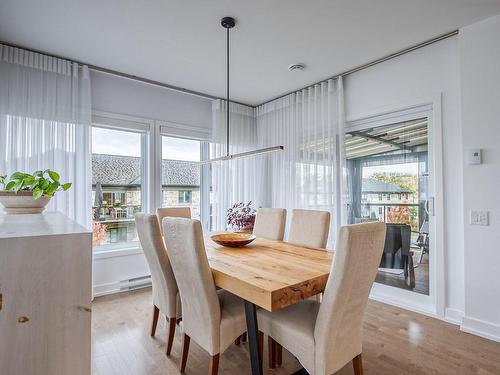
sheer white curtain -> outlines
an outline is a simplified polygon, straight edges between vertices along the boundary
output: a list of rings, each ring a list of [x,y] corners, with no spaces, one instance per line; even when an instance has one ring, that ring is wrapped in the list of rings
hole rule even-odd
[[[87,67],[80,67],[69,61],[50,57],[0,44],[0,174],[9,174],[18,170],[31,173],[37,170],[53,169],[60,173],[62,180],[72,182],[73,186],[69,191],[56,194],[47,209],[60,211],[86,226],[90,226],[90,201],[91,197],[90,184],[90,128],[91,118],[90,79]]]
[[[345,219],[344,207],[342,203],[343,187],[343,145],[344,119],[342,78],[338,80],[329,80],[258,107],[256,115],[259,147],[281,145],[285,147],[284,151],[266,155],[266,167],[261,169],[261,179],[266,185],[263,205],[270,207],[317,209],[330,211],[332,217],[329,240],[329,247],[333,246],[338,227]]]
[[[254,201],[254,207],[261,205],[262,181],[257,178],[264,156],[251,157],[211,163],[212,187],[212,229],[217,230],[226,230],[226,212],[235,202],[242,202]],[[257,145],[257,132],[254,108],[231,103],[230,108],[230,154],[256,149]],[[213,117],[212,140],[210,147],[210,158],[226,155],[226,101],[216,100],[213,104]]]

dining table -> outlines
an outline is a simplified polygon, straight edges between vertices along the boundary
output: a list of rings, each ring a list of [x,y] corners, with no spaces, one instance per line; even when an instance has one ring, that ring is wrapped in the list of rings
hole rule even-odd
[[[251,243],[243,247],[225,247],[214,242],[211,238],[212,233],[206,233],[204,240],[208,259],[216,287],[226,290],[243,299],[245,310],[252,375],[263,375],[262,360],[260,352],[258,339],[259,333],[257,315],[257,307],[274,312],[321,293],[325,290],[335,254],[324,249],[311,248],[290,243],[262,238],[257,238]],[[297,374],[307,374],[303,368]]]

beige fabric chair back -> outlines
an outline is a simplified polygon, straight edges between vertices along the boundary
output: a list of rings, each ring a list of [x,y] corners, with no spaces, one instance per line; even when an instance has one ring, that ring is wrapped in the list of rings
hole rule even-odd
[[[289,234],[288,238],[288,242],[302,246],[318,248],[326,248],[328,238],[330,222],[330,213],[326,211],[307,210],[299,209],[294,209],[293,211]]]
[[[182,304],[184,332],[209,353],[219,353],[220,339],[220,322],[221,318],[220,305],[212,275],[205,250],[202,228],[199,220],[167,217],[163,220],[164,238],[167,250],[178,285]]]
[[[362,352],[362,327],[364,313],[370,291],[376,276],[383,251],[386,231],[384,223],[380,222],[369,223],[344,226],[339,230],[333,266],[323,297],[317,318],[314,333],[315,343],[315,365],[316,373],[325,373],[332,374]]]
[[[285,227],[286,219],[286,210],[279,208],[260,208],[257,210],[253,233],[255,236],[272,240],[282,241],[284,236]]]
[[[150,269],[153,287],[153,304],[168,317],[176,317],[176,301],[178,288],[160,231],[160,227],[156,215],[152,214],[139,213],[135,215],[136,226],[139,238],[142,248]]]
[[[174,217],[191,218],[191,211],[190,207],[168,207],[164,208],[157,208],[157,215],[160,226],[161,233],[163,234],[162,220],[166,217]]]

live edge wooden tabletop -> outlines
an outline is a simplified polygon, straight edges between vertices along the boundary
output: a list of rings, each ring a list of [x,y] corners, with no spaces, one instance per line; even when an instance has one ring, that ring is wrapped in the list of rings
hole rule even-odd
[[[276,311],[324,291],[333,260],[333,253],[322,250],[293,245],[289,243],[258,238],[250,244],[241,248],[222,247],[211,240],[209,233],[205,237],[205,247],[216,286],[226,290],[269,311]]]

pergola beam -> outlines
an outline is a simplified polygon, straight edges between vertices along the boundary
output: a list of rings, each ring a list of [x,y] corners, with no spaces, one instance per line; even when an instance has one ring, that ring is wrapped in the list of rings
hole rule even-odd
[[[376,142],[384,143],[397,148],[400,149],[405,149],[404,144],[409,143],[409,141],[405,141],[401,143],[394,142],[393,140],[389,140],[381,138],[377,136],[371,135],[364,132],[358,131],[354,132],[350,132],[351,135],[356,136],[369,140],[378,141]]]

